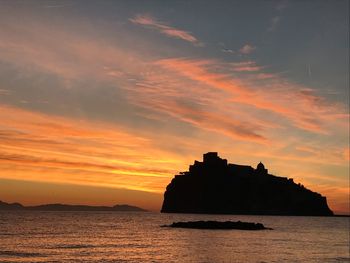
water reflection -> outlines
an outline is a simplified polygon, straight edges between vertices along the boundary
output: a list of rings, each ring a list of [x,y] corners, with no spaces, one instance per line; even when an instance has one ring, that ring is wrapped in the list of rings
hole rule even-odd
[[[13,212],[0,213],[0,261],[11,262],[47,262],[51,261],[68,262],[119,262],[123,261],[132,262],[285,262],[295,261],[306,262],[349,262],[349,241],[348,237],[349,223],[348,218],[312,217],[245,216],[200,215],[162,214],[157,213],[79,212]],[[236,221],[259,222],[275,230],[269,231],[209,230],[161,228],[160,225],[169,224],[175,221],[190,221],[192,220],[229,220]]]

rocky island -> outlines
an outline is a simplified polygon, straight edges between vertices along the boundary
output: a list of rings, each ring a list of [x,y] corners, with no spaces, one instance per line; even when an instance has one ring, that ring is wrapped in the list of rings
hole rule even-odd
[[[209,152],[204,154],[202,162],[196,161],[189,167],[189,171],[183,172],[175,176],[167,187],[164,195],[164,199],[161,212],[170,213],[195,213],[218,214],[237,214],[260,215],[285,215],[308,216],[330,216],[334,214],[329,208],[325,197],[318,193],[311,191],[300,184],[296,184],[292,179],[271,175],[261,162],[255,168],[245,165],[231,164],[225,159],[220,158],[216,152]]]
[[[182,228],[203,229],[229,230],[233,229],[240,230],[273,230],[270,228],[266,228],[263,224],[259,223],[243,222],[239,221],[235,222],[229,221],[222,222],[218,221],[190,221],[188,222],[175,222],[170,225],[164,225],[161,227]]]

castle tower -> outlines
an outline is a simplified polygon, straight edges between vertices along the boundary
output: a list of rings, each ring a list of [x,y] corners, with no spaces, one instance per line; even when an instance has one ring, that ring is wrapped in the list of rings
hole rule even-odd
[[[259,174],[264,175],[268,174],[268,169],[265,169],[265,167],[263,163],[261,162],[259,162],[258,166],[257,164],[256,172]]]
[[[212,163],[218,160],[219,159],[218,154],[217,152],[209,152],[204,154],[203,155],[203,162],[208,163]]]

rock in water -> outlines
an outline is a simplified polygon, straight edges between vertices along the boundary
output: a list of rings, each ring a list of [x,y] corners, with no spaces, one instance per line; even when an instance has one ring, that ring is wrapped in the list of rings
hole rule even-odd
[[[163,225],[162,227],[182,228],[203,229],[219,229],[226,230],[230,229],[245,230],[273,230],[270,228],[266,228],[263,224],[259,223],[255,223],[236,221],[238,222],[227,221],[223,222],[215,221],[191,221],[187,222],[175,222],[170,225]]]
[[[228,164],[227,160],[219,158],[217,152],[210,152],[203,155],[203,162],[196,161],[189,167],[189,171],[181,173],[175,176],[167,187],[164,195],[164,199],[161,212],[172,213],[196,213],[219,214],[245,214],[268,215],[288,215],[311,216],[329,216],[333,215],[327,204],[326,197],[305,188],[303,185],[294,183],[293,179],[271,175],[261,162],[256,169],[250,166],[233,164]]]
[[[227,221],[223,222],[215,221],[191,221],[187,222],[175,222],[170,225],[165,225],[162,227],[182,228],[203,229],[216,229],[227,230],[231,229],[244,230],[273,230],[270,228],[266,228],[263,224],[259,223],[255,223],[236,221],[238,222]]]

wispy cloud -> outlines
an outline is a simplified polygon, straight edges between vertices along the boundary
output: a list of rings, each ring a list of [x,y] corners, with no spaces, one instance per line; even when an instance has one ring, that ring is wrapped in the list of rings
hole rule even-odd
[[[169,179],[176,171],[167,169],[174,166],[173,161],[177,162],[173,155],[160,151],[147,139],[136,134],[124,131],[114,125],[113,129],[109,124],[99,123],[95,124],[86,121],[70,119],[28,111],[12,107],[1,105],[0,118],[2,123],[0,133],[0,157],[1,177],[5,178],[66,183],[74,183],[105,186],[155,192],[161,191]],[[16,173],[21,169],[21,174]],[[141,146],[143,153],[139,151]],[[170,167],[168,162],[173,163]],[[48,174],[42,176],[43,172]],[[157,156],[159,158],[149,158]]]
[[[176,101],[159,96],[159,99],[147,100],[149,101],[142,100],[142,102],[137,101],[138,105],[153,110],[155,109],[159,112],[164,113],[181,121],[188,123],[201,130],[205,130],[227,136],[236,140],[242,140],[248,142],[266,143],[268,139],[259,133],[265,128],[259,123],[253,123],[249,121],[245,121],[228,116],[224,116],[222,113],[214,111],[214,112],[207,110],[199,105],[184,103],[180,100]]]
[[[43,8],[63,8],[71,6],[74,6],[74,3],[70,3],[72,4],[65,4],[51,5],[44,5]]]
[[[231,53],[232,54],[236,53],[234,50],[225,48],[222,48],[221,51],[225,53]]]
[[[249,54],[253,53],[256,49],[256,47],[250,44],[246,44],[241,48],[239,49],[239,53],[242,54],[248,55]]]
[[[261,66],[259,66],[255,63],[257,62],[251,61],[245,61],[241,62],[235,62],[231,63],[233,71],[238,72],[256,72],[260,71],[265,68]]]
[[[11,91],[7,89],[0,89],[0,96],[4,96],[12,94],[11,93]]]
[[[231,94],[233,102],[249,105],[261,110],[269,111],[279,115],[289,120],[298,128],[318,133],[326,133],[325,126],[333,117],[336,122],[338,113],[344,111],[341,107],[326,103],[322,98],[317,96],[313,91],[308,92],[301,87],[297,87],[293,84],[286,81],[276,75],[264,73],[258,72],[253,82],[245,81],[241,79],[233,77],[227,73],[222,73],[211,71],[210,68],[216,68],[221,67],[223,71],[228,68],[226,64],[221,64],[214,61],[197,61],[181,59],[168,59],[159,61],[158,64],[166,68],[179,73],[187,77],[211,87]],[[270,87],[269,94],[262,90],[257,89],[259,80],[262,78],[262,74],[265,74],[263,79],[268,79]],[[293,98],[293,107],[286,107],[289,103],[291,98]],[[257,85],[254,89],[254,85]]]
[[[287,0],[280,0],[276,1],[275,9],[279,11],[280,11],[287,8],[289,4],[288,2],[290,1]]]
[[[278,16],[273,17],[270,21],[270,24],[267,30],[271,32],[276,30],[277,27],[280,21],[280,17]]]
[[[195,37],[189,32],[170,26],[163,22],[159,21],[152,17],[153,16],[139,14],[134,17],[129,19],[132,23],[148,27],[152,29],[156,30],[165,35],[174,38],[180,39],[191,43],[197,46],[202,46],[203,44]]]

